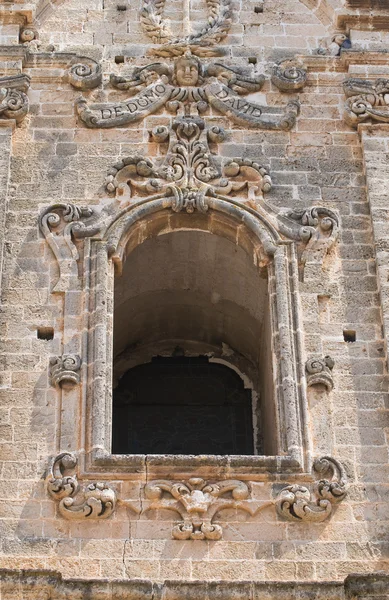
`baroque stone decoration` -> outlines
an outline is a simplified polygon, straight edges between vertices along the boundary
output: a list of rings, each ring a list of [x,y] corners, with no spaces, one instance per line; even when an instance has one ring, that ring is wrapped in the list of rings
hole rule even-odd
[[[195,56],[189,53],[175,59],[173,67],[160,62],[133,69],[127,77],[111,75],[110,80],[112,86],[130,93],[134,97],[123,102],[113,103],[88,104],[85,98],[81,97],[76,102],[76,108],[81,120],[89,128],[105,128],[116,127],[141,120],[165,106],[168,111],[174,114],[203,114],[210,106],[218,112],[228,117],[232,122],[246,127],[275,130],[288,130],[293,126],[299,113],[300,106],[297,100],[290,101],[283,110],[278,107],[265,107],[253,102],[240,98],[240,96],[260,90],[265,80],[263,75],[247,75],[240,69],[232,68],[220,63],[212,63],[205,65]]]
[[[54,460],[50,468],[47,483],[47,488],[48,492],[54,499],[58,501],[58,508],[60,515],[67,519],[104,519],[109,517],[115,509],[117,499],[115,490],[105,482],[91,482],[84,486],[79,485],[76,473],[77,459],[75,455],[69,452],[65,452],[58,455]]]
[[[343,33],[338,33],[327,40],[323,40],[317,50],[317,54],[321,55],[334,56],[339,56],[342,48],[347,49],[351,48],[351,42],[347,35]]]
[[[345,119],[351,126],[356,127],[361,123],[368,120],[389,123],[389,79],[380,78],[374,81],[372,81],[356,78],[350,78],[344,82],[343,86],[345,94],[347,98],[345,105]]]
[[[282,91],[289,92],[303,89],[307,79],[307,72],[304,68],[302,62],[294,59],[288,59],[290,60],[283,61],[275,65],[273,69],[271,80],[276,87]]]
[[[281,490],[276,499],[275,504],[277,513],[288,520],[301,522],[321,522],[327,519],[331,514],[333,510],[333,506],[341,502],[346,497],[347,491],[347,479],[345,471],[341,463],[334,458],[328,456],[324,456],[315,460],[313,464],[313,471],[320,476],[328,475],[329,479],[322,478],[317,481],[314,486],[313,493],[305,486],[299,485],[290,485]]]
[[[232,9],[232,0],[206,0],[208,16],[207,22],[198,33],[191,32],[189,13],[189,2],[184,2],[184,37],[176,37],[171,31],[168,23],[163,15],[166,0],[143,0],[140,18],[144,30],[154,43],[161,45],[158,49],[153,49],[152,54],[160,56],[177,56],[184,53],[189,49],[195,54],[203,56],[209,54],[209,48],[218,44],[226,36],[231,25]]]
[[[173,511],[179,514],[182,520],[172,528],[172,538],[184,540],[188,539],[197,540],[219,540],[222,536],[222,526],[213,522],[215,515],[223,509],[231,508],[245,511],[254,516],[264,504],[259,504],[250,500],[250,492],[246,483],[236,480],[228,480],[210,483],[201,478],[192,478],[185,482],[179,482],[164,480],[158,480],[152,481],[145,486],[145,497],[152,501],[147,510],[160,510],[165,509]]]
[[[88,207],[78,206],[67,203],[60,203],[52,205],[42,211],[39,220],[40,229],[56,258],[59,266],[60,275],[58,281],[54,287],[52,292],[63,292],[72,287],[74,288],[74,280],[78,280],[77,263],[79,256],[75,241],[98,233],[99,227],[94,224],[88,225],[83,221],[93,215],[93,209]]]
[[[314,357],[307,360],[305,366],[308,386],[323,385],[330,391],[333,389],[334,385],[332,374],[332,370],[335,364],[333,359],[329,356],[323,357]]]
[[[50,375],[52,386],[61,386],[64,384],[74,385],[80,383],[80,376],[81,360],[78,355],[68,354],[50,358]]]
[[[250,159],[231,159],[222,167],[217,164],[215,156],[210,153],[209,142],[222,142],[227,134],[222,128],[215,126],[206,129],[204,121],[200,118],[184,116],[173,121],[171,130],[164,126],[156,127],[151,133],[153,140],[170,144],[166,155],[159,166],[146,157],[135,155],[123,159],[112,168],[107,176],[105,185],[108,192],[115,192],[120,185],[122,193],[134,191],[146,195],[161,193],[174,196],[173,211],[178,212],[184,209],[191,213],[195,208],[201,212],[206,212],[208,208],[206,196],[218,194],[226,194],[246,190],[248,195],[248,199],[253,201],[271,188],[271,179],[266,169]]]
[[[29,101],[26,93],[30,85],[30,80],[28,76],[24,75],[14,75],[16,76],[0,77],[0,119],[14,119],[18,124],[24,119],[28,112],[29,108]]]
[[[86,90],[98,87],[102,81],[102,72],[101,65],[89,58],[81,57],[69,70],[69,83],[75,88],[81,90]]]

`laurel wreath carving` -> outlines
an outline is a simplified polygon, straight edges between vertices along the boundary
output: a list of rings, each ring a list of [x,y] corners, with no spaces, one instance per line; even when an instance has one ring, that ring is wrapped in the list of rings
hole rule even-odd
[[[172,33],[167,22],[164,22],[163,13],[165,4],[165,0],[143,0],[143,4],[140,17],[144,30],[154,43],[178,46],[187,46],[194,45],[209,46],[217,44],[226,36],[231,24],[231,0],[207,0],[208,14],[208,22],[200,31],[181,38],[175,37]]]

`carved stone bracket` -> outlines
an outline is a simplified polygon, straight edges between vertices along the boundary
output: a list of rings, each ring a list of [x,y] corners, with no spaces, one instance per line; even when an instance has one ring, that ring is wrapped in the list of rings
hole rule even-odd
[[[347,481],[344,469],[340,463],[335,459],[327,455],[316,460],[313,465],[313,469],[316,474],[320,476],[328,475],[330,479],[321,479],[316,482],[314,486],[313,493],[306,487],[301,485],[291,485],[284,488],[278,495],[275,503],[278,514],[290,521],[321,522],[328,518],[332,512],[333,506],[339,503],[345,498],[347,493],[346,489]]]
[[[115,491],[107,484],[103,482],[91,482],[84,486],[80,486],[76,473],[77,459],[75,455],[71,453],[66,452],[58,455],[51,466],[47,483],[47,489],[49,494],[58,501],[58,508],[60,513],[64,518],[71,519],[103,519],[107,518],[114,512],[117,500]]]
[[[276,87],[282,91],[288,92],[300,90],[304,87],[307,79],[307,72],[303,67],[302,62],[291,59],[277,64],[274,66],[271,80]]]
[[[22,121],[27,114],[29,109],[29,103],[28,98],[25,92],[29,89],[30,79],[24,75],[16,75],[18,76],[2,77],[0,79],[0,118],[14,119],[18,123]]]
[[[205,196],[220,194],[226,195],[235,192],[246,190],[249,200],[253,200],[271,189],[271,179],[266,169],[250,159],[237,158],[230,160],[223,166],[219,165],[216,158],[210,151],[209,142],[222,142],[227,134],[222,128],[215,126],[207,129],[203,120],[198,117],[182,117],[173,121],[171,131],[166,127],[157,127],[151,131],[152,138],[157,142],[169,142],[168,152],[160,164],[140,155],[134,155],[123,159],[110,170],[105,182],[106,190],[110,193],[117,192],[121,195],[131,196],[134,191],[141,194],[163,193],[167,196],[174,196],[172,208],[176,213],[184,209],[190,213],[195,209],[205,212],[208,208]]]
[[[305,366],[307,378],[307,386],[324,385],[329,392],[333,389],[334,385],[332,374],[332,370],[335,364],[333,359],[329,356],[323,357],[314,357],[307,360]]]
[[[80,381],[81,358],[77,355],[71,355],[69,354],[56,357],[52,357],[50,360],[50,375],[52,386],[61,386],[64,384],[77,385]]]
[[[339,228],[339,219],[335,212],[329,209],[322,207],[315,206],[300,211],[291,209],[281,211],[277,216],[279,227],[281,232],[291,239],[303,242],[305,245],[301,258],[303,264],[308,261],[322,262],[324,256],[332,246],[337,239]]]
[[[73,278],[78,279],[77,262],[79,256],[74,240],[80,239],[97,234],[100,229],[98,225],[93,224],[88,225],[82,220],[92,217],[93,213],[92,209],[87,207],[64,203],[57,203],[43,210],[39,218],[39,226],[56,258],[59,266],[60,274],[59,280],[52,291],[57,292],[63,292],[71,288],[74,283]]]
[[[218,44],[226,36],[231,25],[232,8],[232,4],[231,0],[207,0],[208,16],[207,22],[199,33],[189,33],[183,37],[178,38],[172,33],[166,20],[163,15],[165,0],[143,0],[143,2],[140,18],[142,24],[145,32],[152,40],[156,44],[163,45],[151,51],[152,54],[162,56],[177,56],[184,53],[189,48],[194,54],[203,55],[208,55],[207,49]],[[189,23],[186,22],[184,16],[184,27],[187,28]]]
[[[78,59],[79,61],[70,68],[68,77],[69,79],[69,83],[75,88],[81,90],[86,90],[98,87],[102,81],[102,70],[100,65],[91,59],[82,57]]]
[[[147,510],[158,510],[165,509],[173,511],[180,515],[181,521],[172,528],[172,536],[176,539],[219,540],[222,536],[222,526],[213,522],[215,515],[223,509],[232,508],[245,511],[254,516],[264,505],[253,502],[250,498],[250,492],[248,487],[244,482],[236,480],[227,480],[214,483],[209,483],[200,478],[192,478],[185,482],[170,481],[164,480],[156,480],[147,484],[145,488],[145,495],[151,502]]]
[[[345,94],[347,98],[345,105],[345,119],[351,126],[356,127],[361,123],[369,120],[389,123],[389,79],[377,79],[375,82],[356,78],[349,78],[343,85]]]

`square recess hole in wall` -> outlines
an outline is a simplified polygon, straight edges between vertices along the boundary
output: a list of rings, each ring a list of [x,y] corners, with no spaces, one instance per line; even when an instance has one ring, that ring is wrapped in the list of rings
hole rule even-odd
[[[116,58],[114,59],[116,64],[121,64],[125,62],[125,57],[122,55],[118,55],[114,57]]]
[[[344,330],[343,331],[343,337],[345,342],[352,343],[356,341],[356,330],[346,329]]]
[[[51,327],[38,327],[37,330],[37,338],[39,339],[48,341],[53,339],[54,337],[54,329]]]

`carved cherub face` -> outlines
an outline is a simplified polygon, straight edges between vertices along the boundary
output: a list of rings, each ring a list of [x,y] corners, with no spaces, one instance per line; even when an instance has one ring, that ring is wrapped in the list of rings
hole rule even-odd
[[[178,85],[183,86],[196,86],[199,80],[200,72],[199,64],[196,58],[187,56],[183,56],[178,58],[175,64],[175,79]]]

